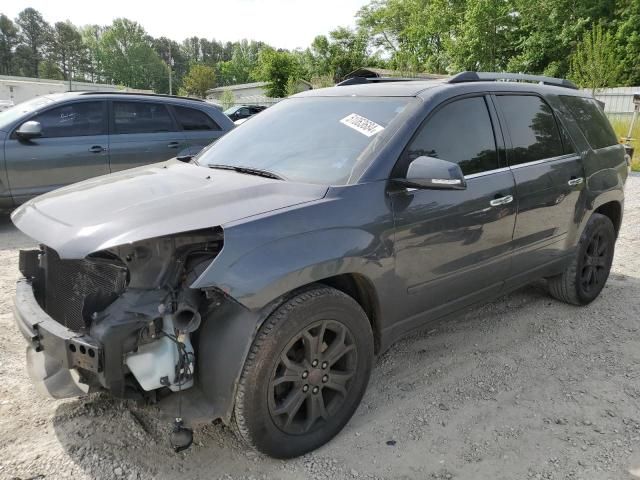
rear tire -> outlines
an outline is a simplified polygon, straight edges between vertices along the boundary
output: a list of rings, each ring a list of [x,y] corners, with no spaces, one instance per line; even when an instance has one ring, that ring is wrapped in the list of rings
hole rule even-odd
[[[318,286],[293,297],[273,312],[260,329],[248,355],[239,383],[235,401],[233,426],[240,439],[250,446],[268,455],[278,458],[296,457],[319,447],[331,439],[346,425],[358,406],[367,386],[373,362],[373,337],[369,321],[363,310],[352,298],[333,288]]]
[[[548,278],[548,286],[550,294],[555,298],[570,304],[579,305],[585,305],[593,301],[600,293],[604,287],[609,275],[613,258],[616,238],[614,226],[608,217],[596,213],[591,216],[580,239],[576,253],[571,262],[563,273],[557,276]]]

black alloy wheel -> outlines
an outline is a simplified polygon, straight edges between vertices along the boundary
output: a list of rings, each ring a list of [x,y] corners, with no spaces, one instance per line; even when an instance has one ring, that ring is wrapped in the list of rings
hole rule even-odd
[[[289,458],[301,455],[319,447],[338,434],[355,412],[366,389],[372,367],[374,352],[372,327],[364,311],[354,299],[335,289],[321,285],[314,285],[294,295],[275,310],[262,325],[249,352],[238,384],[232,425],[241,440],[255,449],[277,458]]]
[[[283,351],[273,372],[269,386],[269,408],[273,421],[283,432],[294,435],[307,433],[323,426],[340,409],[348,395],[357,367],[357,346],[354,341],[353,335],[347,326],[341,323],[329,320],[323,320],[306,328],[292,339]]]
[[[576,252],[563,273],[547,279],[549,291],[555,298],[574,305],[585,305],[596,299],[604,287],[609,275],[614,254],[616,237],[615,229],[612,222],[608,217],[601,214],[595,213],[590,217],[578,243]]]

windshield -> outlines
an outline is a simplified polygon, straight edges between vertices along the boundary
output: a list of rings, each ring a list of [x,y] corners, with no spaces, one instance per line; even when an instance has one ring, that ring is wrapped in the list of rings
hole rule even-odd
[[[274,174],[286,180],[329,185],[343,185],[347,183],[355,166],[365,150],[399,113],[405,109],[411,99],[404,97],[305,97],[285,100],[261,113],[228,134],[196,157],[196,162],[204,166],[223,165],[263,170]]]
[[[0,113],[0,130],[4,130],[13,122],[21,117],[25,114],[36,110],[43,106],[52,102],[51,98],[43,97],[37,97],[30,100],[23,102]]]
[[[240,109],[240,107],[236,106],[234,106],[224,111],[223,113],[227,114],[225,115],[230,115],[234,113]]]

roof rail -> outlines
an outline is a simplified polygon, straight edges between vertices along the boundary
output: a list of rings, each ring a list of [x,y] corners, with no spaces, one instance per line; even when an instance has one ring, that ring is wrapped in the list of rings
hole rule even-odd
[[[156,97],[171,98],[185,100],[192,100],[194,101],[205,102],[205,100],[197,98],[177,96],[178,95],[158,94],[153,93],[133,92],[104,91],[76,91],[76,93],[83,95],[102,95],[107,94],[120,95],[143,96]]]
[[[510,81],[531,82],[573,89],[579,89],[576,85],[569,80],[551,77],[525,74],[486,72],[478,72],[466,71],[453,76],[447,83],[460,83],[484,81]]]
[[[390,77],[363,77],[355,76],[347,79],[335,85],[338,86],[343,86],[364,84],[371,83],[403,82],[409,81],[424,80],[419,78],[412,78]]]

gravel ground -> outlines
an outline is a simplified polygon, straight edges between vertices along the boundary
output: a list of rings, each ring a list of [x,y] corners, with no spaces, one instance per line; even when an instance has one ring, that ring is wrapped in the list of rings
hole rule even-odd
[[[17,249],[34,243],[15,230],[7,218],[0,218],[0,432],[0,479],[213,479],[299,479],[386,478],[403,479],[632,479],[628,469],[640,467],[640,323],[640,174],[629,178],[624,223],[618,244],[612,275],[602,295],[588,307],[578,308],[559,303],[546,295],[543,284],[533,285],[400,342],[379,358],[361,407],[343,432],[327,445],[313,453],[291,461],[274,460],[243,448],[225,426],[211,425],[196,429],[194,447],[177,455],[168,447],[169,422],[151,408],[113,400],[101,393],[84,399],[59,401],[38,397],[24,371],[24,343],[11,319],[11,298],[17,274]]]

